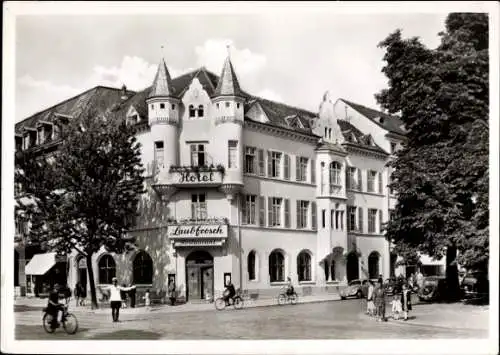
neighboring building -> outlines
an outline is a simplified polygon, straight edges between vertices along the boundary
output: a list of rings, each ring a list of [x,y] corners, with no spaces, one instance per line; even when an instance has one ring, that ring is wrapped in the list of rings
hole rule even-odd
[[[275,295],[289,277],[304,294],[334,289],[352,279],[386,277],[394,274],[394,259],[382,229],[396,203],[387,186],[390,173],[386,164],[405,138],[402,123],[398,118],[340,99],[333,102],[327,93],[323,98],[318,113],[267,100],[248,94],[241,89],[234,69],[228,56],[219,77],[202,68],[174,79],[170,77],[166,64],[162,59],[152,86],[140,92],[97,87],[16,124],[16,149],[57,149],[57,137],[66,120],[73,119],[91,107],[97,108],[97,113],[115,111],[137,127],[137,137],[142,146],[142,160],[146,168],[147,193],[141,196],[140,214],[135,228],[129,233],[137,239],[138,250],[120,255],[102,252],[94,256],[93,268],[98,286],[110,283],[115,275],[120,281],[158,290],[166,290],[168,280],[175,278],[180,297],[191,300],[211,298],[222,291],[227,280],[253,294]],[[84,260],[72,254],[67,261],[67,281],[72,288],[78,280],[86,284],[86,265]]]

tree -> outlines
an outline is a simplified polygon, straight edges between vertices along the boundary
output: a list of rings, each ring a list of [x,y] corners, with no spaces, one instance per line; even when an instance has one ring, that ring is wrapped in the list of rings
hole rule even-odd
[[[398,192],[398,202],[393,217],[387,226],[387,236],[395,245],[396,251],[407,257],[417,251],[439,258],[446,254],[447,273],[448,281],[452,287],[458,287],[457,261],[468,268],[487,268],[489,255],[488,168],[488,99],[488,17],[484,14],[473,14],[451,13],[446,20],[446,31],[441,33],[441,43],[437,49],[428,49],[417,38],[403,39],[400,30],[395,31],[378,45],[386,50],[384,58],[386,64],[382,71],[389,80],[389,87],[376,95],[377,101],[391,113],[399,113],[407,129],[407,142],[391,163],[393,170],[391,187]]]
[[[28,152],[18,157],[17,179],[36,202],[35,207],[26,210],[30,217],[31,226],[29,239],[61,254],[67,254],[75,250],[86,258],[89,281],[91,289],[92,308],[97,308],[97,299],[92,264],[92,256],[102,248],[106,250],[119,253],[131,247],[132,240],[128,238],[126,232],[133,225],[138,205],[139,195],[144,192],[143,170],[140,158],[140,145],[135,138],[133,126],[126,125],[124,120],[112,116],[100,117],[92,112],[71,120],[65,128],[65,135],[57,152],[50,159],[36,158]]]

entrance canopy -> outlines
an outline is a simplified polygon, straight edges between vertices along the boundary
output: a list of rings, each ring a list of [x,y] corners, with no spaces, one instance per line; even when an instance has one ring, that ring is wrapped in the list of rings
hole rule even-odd
[[[25,274],[30,275],[43,275],[47,273],[56,263],[56,253],[52,252],[53,253],[35,254],[30,261],[26,266],[25,270]]]

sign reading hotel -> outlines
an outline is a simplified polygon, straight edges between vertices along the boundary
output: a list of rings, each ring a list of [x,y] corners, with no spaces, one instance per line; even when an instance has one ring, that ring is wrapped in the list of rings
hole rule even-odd
[[[168,226],[167,230],[167,234],[169,238],[175,239],[179,238],[194,239],[213,238],[220,239],[227,238],[228,230],[227,225],[223,224],[217,225],[180,225]]]
[[[204,171],[198,172],[191,171],[187,172],[175,172],[172,177],[174,184],[185,185],[207,185],[222,184],[222,174],[217,171]]]

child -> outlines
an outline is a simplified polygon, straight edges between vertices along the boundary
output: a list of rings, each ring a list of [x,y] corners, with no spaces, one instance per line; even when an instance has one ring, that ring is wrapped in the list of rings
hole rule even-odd
[[[411,292],[408,288],[407,284],[403,284],[402,288],[401,299],[402,309],[405,322],[408,318],[408,312],[412,309],[411,298]]]
[[[147,289],[144,296],[143,297],[144,301],[145,299],[145,305],[147,310],[150,310],[150,294],[149,289]]]
[[[366,313],[371,317],[375,316],[375,305],[373,301],[373,297],[374,289],[373,284],[371,280],[369,280],[368,282],[368,286],[367,305],[367,311]]]
[[[393,319],[398,320],[402,311],[402,308],[400,296],[396,295],[394,295],[392,303],[392,315]]]

